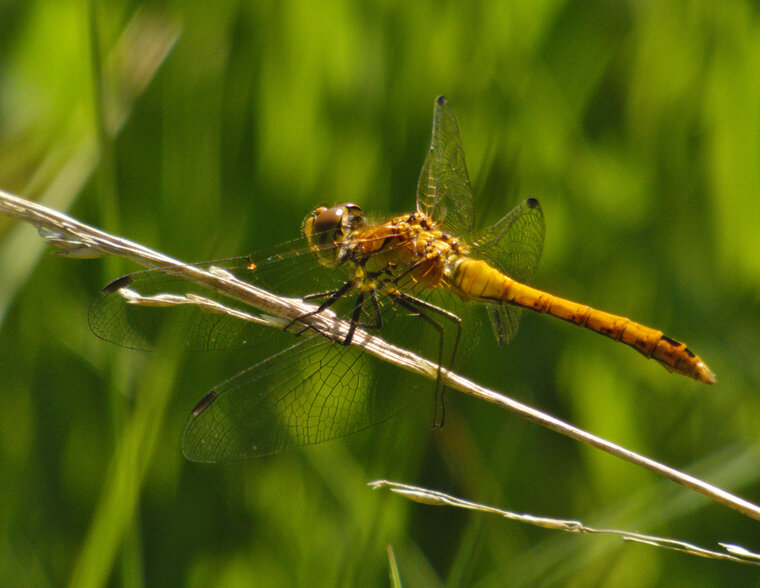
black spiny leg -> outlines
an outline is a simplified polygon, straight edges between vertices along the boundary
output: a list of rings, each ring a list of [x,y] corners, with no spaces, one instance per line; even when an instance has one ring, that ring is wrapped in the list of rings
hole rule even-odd
[[[347,335],[342,344],[347,345],[351,342],[354,334],[357,327],[373,329],[378,330],[382,328],[382,318],[379,305],[377,298],[377,290],[373,288],[368,290],[375,315],[375,319],[373,323],[361,322],[361,314],[365,301],[366,292],[362,292],[357,296],[352,314],[350,327]]]
[[[354,287],[353,281],[348,281],[339,288],[329,291],[306,295],[301,299],[305,301],[313,300],[323,298],[327,299],[315,310],[304,314],[292,320],[284,329],[286,331],[295,323],[305,318],[316,315],[335,304],[339,300],[350,290]],[[307,325],[295,334],[299,335],[311,327]]]
[[[360,292],[357,297],[352,314],[348,332],[344,340],[340,342],[343,345],[349,345],[351,342],[356,329],[359,324],[359,320],[361,317],[361,313],[364,302],[365,292]]]
[[[315,293],[307,295],[302,298],[305,301],[314,300],[324,298],[328,299],[320,305],[318,309],[307,314],[306,316],[317,314],[323,310],[331,306],[353,287],[354,283],[351,281],[346,281],[340,288],[319,293]]]
[[[397,291],[390,294],[399,305],[415,313],[432,326],[438,332],[439,340],[438,358],[437,362],[438,370],[435,394],[434,427],[439,428],[443,426],[445,419],[445,410],[444,387],[441,380],[441,370],[443,366],[444,336],[443,326],[423,311],[429,311],[453,322],[457,326],[457,331],[448,368],[452,367],[461,336],[461,319],[456,315],[444,309],[425,301],[402,292]],[[440,408],[440,419],[439,416],[439,406]]]

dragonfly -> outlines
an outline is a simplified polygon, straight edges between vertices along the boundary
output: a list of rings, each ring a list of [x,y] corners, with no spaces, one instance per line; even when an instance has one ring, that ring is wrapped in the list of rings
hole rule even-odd
[[[208,268],[219,268],[240,279],[311,303],[314,310],[281,325],[283,331],[299,334],[296,343],[256,363],[211,390],[192,410],[182,434],[183,453],[191,460],[212,462],[246,459],[349,435],[388,419],[399,410],[388,389],[377,382],[377,372],[360,347],[349,345],[360,328],[385,334],[433,333],[433,352],[439,369],[452,366],[463,334],[471,324],[468,312],[475,302],[484,307],[498,345],[504,346],[516,335],[522,308],[550,315],[625,344],[671,371],[711,385],[717,380],[703,360],[682,343],[630,319],[567,300],[529,286],[542,252],[545,232],[544,214],[536,198],[525,199],[495,224],[483,230],[474,230],[474,201],[456,117],[447,99],[439,96],[434,105],[432,139],[418,181],[415,211],[375,223],[369,222],[360,207],[352,202],[316,208],[303,222],[303,237],[259,254],[197,265]],[[93,333],[106,340],[134,349],[152,349],[157,312],[166,312],[166,293],[207,304],[183,304],[187,346],[199,350],[230,349],[269,341],[243,304],[163,269],[132,273],[107,285],[90,309],[89,320]],[[308,325],[307,317],[329,312],[348,321],[349,328],[339,341]],[[443,422],[441,382],[436,385],[436,422]],[[212,304],[221,299],[227,312],[217,312]]]

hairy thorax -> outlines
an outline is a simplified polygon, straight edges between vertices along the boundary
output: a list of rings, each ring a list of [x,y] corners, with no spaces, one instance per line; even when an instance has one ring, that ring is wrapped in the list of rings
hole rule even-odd
[[[354,236],[349,246],[353,249],[351,257],[354,261],[354,272],[360,272],[364,276],[379,276],[401,288],[420,290],[435,288],[443,285],[452,286],[449,282],[452,264],[460,257],[467,254],[467,249],[459,240],[444,232],[428,216],[418,213],[395,217],[382,225],[360,229]]]

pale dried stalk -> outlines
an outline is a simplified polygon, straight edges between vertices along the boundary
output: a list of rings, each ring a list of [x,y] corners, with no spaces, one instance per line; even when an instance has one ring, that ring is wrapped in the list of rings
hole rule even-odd
[[[54,210],[0,191],[0,213],[29,222],[38,227],[45,238],[60,249],[62,254],[76,257],[121,256],[151,268],[162,268],[167,272],[204,285],[233,299],[242,301],[270,315],[270,323],[276,326],[286,324],[273,317],[279,317],[288,321],[301,317],[315,307],[296,299],[280,297],[235,278],[225,272],[208,270],[188,265],[138,244],[96,229]],[[760,507],[701,480],[619,446],[501,394],[478,385],[446,369],[438,369],[437,365],[406,350],[392,345],[357,328],[351,343],[380,359],[417,374],[433,379],[440,375],[443,385],[497,405],[552,430],[597,448],[675,481],[751,518],[760,520]],[[339,340],[345,337],[349,326],[347,321],[337,320],[331,313],[324,312],[300,319],[327,336]]]
[[[753,565],[760,565],[760,554],[752,552],[740,546],[723,543],[719,544],[725,551],[708,549],[683,541],[651,535],[614,529],[595,528],[578,521],[535,516],[504,510],[484,504],[468,501],[442,492],[386,480],[377,480],[369,483],[373,489],[387,488],[393,492],[419,503],[440,506],[449,506],[499,515],[512,520],[544,528],[579,534],[598,534],[615,535],[626,541],[634,542],[712,559],[719,559]]]

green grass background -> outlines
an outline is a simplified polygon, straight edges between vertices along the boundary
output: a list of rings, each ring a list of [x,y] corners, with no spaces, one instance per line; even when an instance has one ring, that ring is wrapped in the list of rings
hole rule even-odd
[[[674,376],[622,346],[549,318],[524,315],[521,331],[508,349],[498,349],[487,334],[464,370],[469,377],[605,437],[758,502],[760,498],[760,311],[760,14],[754,2],[664,1],[359,2],[337,1],[161,3],[29,0],[0,3],[0,188],[37,199],[53,179],[74,181],[61,166],[84,137],[95,137],[100,124],[97,91],[106,57],[139,7],[162,11],[183,28],[179,40],[115,140],[98,143],[99,164],[70,201],[52,203],[83,220],[188,261],[239,255],[297,236],[304,215],[317,204],[352,201],[381,216],[413,207],[417,175],[428,145],[433,98],[447,95],[457,113],[482,221],[492,221],[527,195],[540,199],[547,221],[546,250],[534,283],[543,289],[642,321],[686,342],[717,372],[714,388]],[[449,394],[447,426],[435,432],[422,420],[402,417],[348,439],[243,463],[209,466],[185,462],[177,442],[188,411],[207,390],[246,364],[246,353],[185,355],[176,349],[148,355],[121,349],[94,338],[87,327],[87,307],[101,285],[136,267],[122,261],[79,261],[35,253],[40,241],[32,228],[0,218],[0,503],[0,585],[253,586],[388,585],[387,544],[393,546],[404,585],[757,586],[758,568],[705,560],[603,537],[558,535],[485,515],[415,504],[365,486],[376,477],[423,485],[512,510],[664,535],[710,546],[721,540],[760,550],[758,523],[655,476],[472,399]]]

